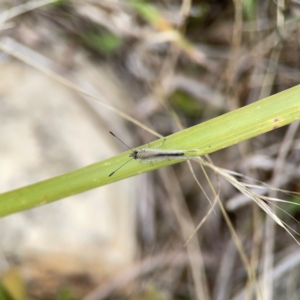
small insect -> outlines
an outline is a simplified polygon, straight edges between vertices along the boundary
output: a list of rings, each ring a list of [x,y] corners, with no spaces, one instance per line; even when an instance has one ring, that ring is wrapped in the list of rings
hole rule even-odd
[[[111,176],[124,166],[126,164],[132,160],[140,160],[140,161],[145,163],[162,161],[163,160],[187,160],[192,159],[197,157],[193,156],[185,156],[185,153],[190,152],[197,152],[200,150],[157,150],[153,148],[145,148],[138,150],[133,150],[120,139],[114,133],[110,132],[110,134],[114,136],[116,138],[122,143],[129,149],[133,152],[128,157],[132,157],[109,175],[109,177]],[[164,141],[159,145],[155,147],[157,147],[164,143]]]

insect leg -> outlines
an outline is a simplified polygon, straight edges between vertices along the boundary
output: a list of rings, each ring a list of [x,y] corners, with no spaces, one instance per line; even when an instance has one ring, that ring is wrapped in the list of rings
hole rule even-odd
[[[164,138],[164,139],[160,144],[153,147],[152,148],[154,149],[161,146],[162,145],[163,145],[166,140],[166,138]]]

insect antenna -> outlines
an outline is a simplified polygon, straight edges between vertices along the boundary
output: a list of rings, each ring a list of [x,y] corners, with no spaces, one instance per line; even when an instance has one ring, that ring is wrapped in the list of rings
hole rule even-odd
[[[109,133],[117,139],[124,145],[134,153],[133,149],[131,148],[126,144],[112,132],[110,130]],[[132,160],[133,159],[135,158],[133,158],[129,160],[124,163],[108,176],[110,177],[120,169],[126,164]]]
[[[131,159],[127,161],[124,163],[109,175],[110,178],[114,173],[115,173],[126,164],[135,158],[131,158]]]
[[[132,148],[131,148],[126,144],[119,138],[113,133],[110,131],[108,132],[120,141],[120,142],[133,152],[134,152]]]

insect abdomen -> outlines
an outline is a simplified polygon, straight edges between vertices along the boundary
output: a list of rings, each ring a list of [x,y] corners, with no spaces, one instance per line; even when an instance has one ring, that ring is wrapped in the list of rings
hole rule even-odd
[[[166,156],[171,157],[176,157],[180,156],[180,157],[184,156],[184,155],[183,151],[182,153],[159,153],[152,156],[159,157],[168,157]]]
[[[165,152],[166,153],[162,152],[142,151],[136,154],[137,159],[146,160],[148,160],[158,158],[163,158],[163,157],[167,158],[168,157],[173,158],[180,157],[184,156],[184,152],[175,152],[177,153]]]

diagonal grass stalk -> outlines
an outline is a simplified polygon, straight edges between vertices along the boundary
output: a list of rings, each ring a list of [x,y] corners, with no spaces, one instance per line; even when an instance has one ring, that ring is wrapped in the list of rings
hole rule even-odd
[[[199,156],[208,154],[291,123],[300,119],[300,85],[282,92],[200,124],[171,135],[167,137],[165,142],[162,144],[161,149],[176,150],[182,150],[199,149],[199,152],[194,155]],[[4,193],[0,195],[0,216],[3,216],[45,204],[76,194],[142,173],[150,171],[180,162],[181,161],[168,160],[150,164],[144,164],[134,161],[130,162],[111,177],[107,176],[128,159],[128,155],[132,152],[128,151],[119,155],[77,170],[28,186]],[[162,143],[162,139],[150,143],[149,147],[154,147]],[[142,146],[136,149],[143,148],[147,146]]]

